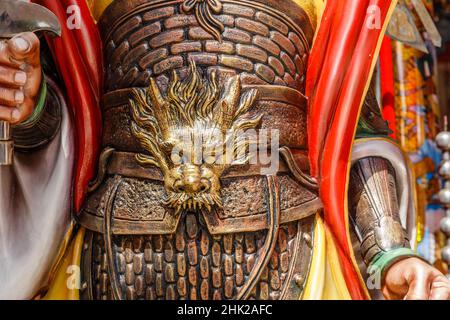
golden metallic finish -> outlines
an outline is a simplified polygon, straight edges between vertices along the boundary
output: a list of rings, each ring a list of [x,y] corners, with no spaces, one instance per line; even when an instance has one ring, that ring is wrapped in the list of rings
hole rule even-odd
[[[89,7],[91,11],[91,13],[95,20],[98,20],[104,11],[114,0],[86,0]]]
[[[221,41],[222,38],[221,35],[224,30],[224,25],[212,14],[220,14],[223,8],[222,4],[220,0],[185,0],[181,7],[182,11],[187,14],[193,12],[195,12],[196,19],[201,27],[209,33],[213,35],[217,40]]]
[[[325,2],[324,0],[294,0],[295,3],[306,12],[314,29],[316,29],[321,17],[323,10],[324,10]]]
[[[210,211],[214,205],[221,207],[222,203],[220,192],[220,177],[225,170],[233,164],[245,164],[248,160],[247,148],[255,142],[243,134],[245,130],[257,128],[262,116],[243,117],[254,103],[258,92],[255,88],[243,93],[239,76],[231,77],[221,91],[214,72],[206,80],[201,77],[194,62],[191,61],[189,74],[184,80],[180,80],[177,73],[173,72],[173,78],[165,97],[161,92],[156,82],[153,78],[147,91],[140,89],[133,89],[134,99],[129,100],[133,113],[132,131],[148,154],[139,154],[136,158],[142,166],[156,166],[162,170],[167,195],[166,204],[179,212],[183,209],[199,209],[204,207]]]

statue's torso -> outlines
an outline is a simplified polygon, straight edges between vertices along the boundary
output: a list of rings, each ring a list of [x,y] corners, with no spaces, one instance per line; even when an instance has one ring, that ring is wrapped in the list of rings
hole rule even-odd
[[[303,95],[307,59],[314,32],[312,23],[306,12],[291,1],[269,1],[221,0],[221,8],[213,7],[214,1],[199,2],[193,7],[182,6],[188,1],[117,0],[107,8],[99,22],[104,44],[105,66],[105,94],[102,106],[104,126],[103,139],[104,152],[99,163],[99,177],[93,187],[79,220],[88,230],[82,262],[85,286],[82,295],[87,298],[165,299],[237,299],[241,291],[250,290],[245,298],[266,299],[296,299],[300,297],[311,259],[314,216],[321,208],[314,182],[308,178],[306,122],[306,99]],[[222,98],[228,79],[239,76],[239,99],[252,90],[256,93],[251,106],[241,119],[260,118],[255,130],[279,131],[279,146],[284,148],[278,170],[269,177],[262,173],[260,164],[232,165],[221,171],[216,168],[212,170],[220,179],[220,206],[215,202],[209,210],[194,207],[182,208],[167,205],[164,199],[167,195],[167,177],[164,170],[138,161],[137,155],[150,155],[134,126],[142,105],[130,103],[135,97],[131,88],[147,88],[152,77],[158,87],[152,93],[159,92],[165,100],[174,81],[174,70],[182,83],[196,72],[206,86],[216,84]],[[211,117],[219,111],[213,109]]]

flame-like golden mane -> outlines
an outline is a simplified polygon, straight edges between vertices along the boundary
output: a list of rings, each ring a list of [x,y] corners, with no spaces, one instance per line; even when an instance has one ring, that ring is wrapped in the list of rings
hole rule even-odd
[[[241,132],[245,130],[257,128],[262,116],[246,117],[245,115],[253,105],[257,95],[257,89],[250,89],[243,93],[239,76],[231,77],[222,88],[219,88],[215,71],[211,73],[209,77],[202,77],[194,62],[191,62],[187,76],[182,81],[175,70],[165,97],[161,92],[155,80],[151,78],[148,90],[138,89],[133,90],[134,98],[130,100],[133,114],[132,132],[147,153],[137,155],[138,162],[142,165],[153,165],[159,167],[163,172],[165,179],[169,180],[171,172],[177,164],[173,162],[171,155],[173,148],[178,148],[182,150],[186,141],[180,136],[188,136],[199,135],[203,136],[203,142],[205,148],[225,143],[225,135],[230,132]],[[217,163],[209,165],[214,173],[219,178],[224,169],[230,165],[225,163]],[[234,137],[236,145],[232,151],[236,153],[244,147],[248,147],[249,141],[238,137]],[[194,164],[193,160],[189,158],[183,160],[185,164]],[[213,198],[218,199],[218,195],[212,194]],[[214,201],[217,205],[219,200]],[[217,155],[223,158],[224,155]]]

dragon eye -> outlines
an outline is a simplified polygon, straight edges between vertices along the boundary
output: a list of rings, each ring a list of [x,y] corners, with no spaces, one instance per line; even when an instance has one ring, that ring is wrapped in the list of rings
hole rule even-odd
[[[175,165],[180,165],[184,164],[189,163],[190,155],[189,153],[182,150],[183,151],[177,152],[172,152],[170,156],[170,158]]]
[[[171,159],[173,163],[173,164],[178,165],[182,164],[182,158],[179,154],[173,153],[171,155]]]

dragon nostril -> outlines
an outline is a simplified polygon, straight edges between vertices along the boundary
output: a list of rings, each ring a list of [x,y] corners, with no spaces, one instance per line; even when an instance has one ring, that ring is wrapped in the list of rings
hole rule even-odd
[[[206,192],[210,190],[211,184],[209,180],[207,179],[202,179],[201,182],[201,186],[200,191],[202,192]]]
[[[179,179],[175,181],[173,185],[173,190],[178,193],[184,193],[185,191],[185,187],[181,180]]]

